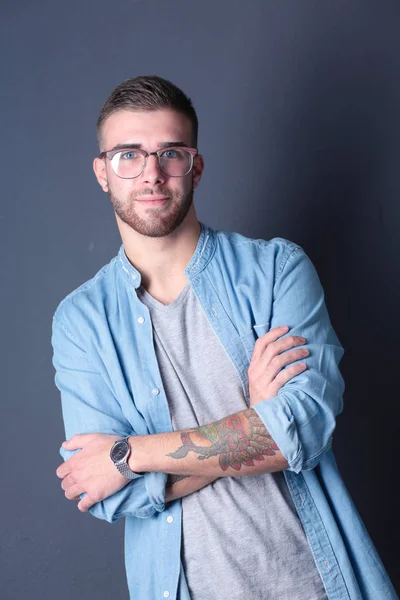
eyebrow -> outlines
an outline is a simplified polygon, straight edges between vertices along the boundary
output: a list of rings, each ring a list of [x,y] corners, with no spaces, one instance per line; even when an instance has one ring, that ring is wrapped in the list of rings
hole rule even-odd
[[[141,149],[143,148],[142,144],[138,143],[127,143],[123,144],[119,144],[115,145],[112,149],[112,151],[126,149]],[[176,141],[172,142],[160,142],[158,145],[159,148],[178,147],[188,147],[188,145],[182,141]]]

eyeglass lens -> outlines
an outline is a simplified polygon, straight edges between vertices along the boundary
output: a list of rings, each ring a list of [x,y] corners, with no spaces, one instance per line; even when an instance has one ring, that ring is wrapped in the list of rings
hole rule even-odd
[[[139,176],[144,166],[146,159],[145,155],[136,149],[127,149],[116,153],[111,160],[112,167],[117,176],[124,178],[133,178]],[[159,157],[159,166],[164,173],[169,176],[182,176],[187,174],[190,170],[192,166],[192,155],[183,149],[166,149]]]

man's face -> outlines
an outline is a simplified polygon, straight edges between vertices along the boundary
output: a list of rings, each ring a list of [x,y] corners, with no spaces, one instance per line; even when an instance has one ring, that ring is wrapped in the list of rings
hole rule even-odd
[[[95,158],[94,169],[98,180],[104,191],[108,192],[113,207],[120,220],[139,233],[151,237],[161,237],[169,235],[178,228],[189,212],[193,199],[193,191],[200,179],[203,168],[203,160],[201,156],[195,157],[192,171],[183,177],[169,177],[159,168],[157,156],[149,156],[143,171],[138,177],[131,179],[121,179],[113,172],[110,160]],[[186,116],[172,110],[143,111],[121,110],[107,118],[102,127],[102,151],[111,150],[118,145],[141,144],[141,148],[148,152],[157,151],[168,143],[183,143],[193,148],[191,122]],[[163,202],[154,202],[155,198],[164,198]]]

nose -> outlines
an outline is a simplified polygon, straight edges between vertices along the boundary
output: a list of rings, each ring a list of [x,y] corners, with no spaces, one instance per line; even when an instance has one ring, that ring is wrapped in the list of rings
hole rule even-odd
[[[157,155],[151,155],[147,157],[145,166],[141,175],[142,181],[150,183],[160,183],[166,180],[166,176],[161,170],[159,164]]]

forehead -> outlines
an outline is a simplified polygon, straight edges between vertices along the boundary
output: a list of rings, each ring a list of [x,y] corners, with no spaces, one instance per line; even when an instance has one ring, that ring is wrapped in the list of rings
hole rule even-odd
[[[180,113],[170,109],[165,110],[145,111],[121,110],[114,113],[107,118],[103,124],[101,138],[105,150],[110,149],[118,144],[131,143],[140,143],[147,149],[158,149],[159,142],[176,141],[182,141],[190,146],[192,138],[192,124],[188,117]]]

